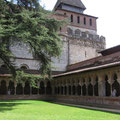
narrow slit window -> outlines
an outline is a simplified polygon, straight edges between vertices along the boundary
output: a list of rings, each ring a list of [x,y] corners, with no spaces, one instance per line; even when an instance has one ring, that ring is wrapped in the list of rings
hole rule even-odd
[[[80,17],[78,15],[77,20],[78,25],[80,22]]]
[[[62,29],[60,26],[60,31],[61,33]]]
[[[92,19],[90,19],[90,26],[92,26]]]
[[[86,25],[86,18],[84,16],[84,25]]]
[[[87,52],[85,50],[85,57],[87,57]]]
[[[71,22],[73,22],[73,15],[71,15]]]

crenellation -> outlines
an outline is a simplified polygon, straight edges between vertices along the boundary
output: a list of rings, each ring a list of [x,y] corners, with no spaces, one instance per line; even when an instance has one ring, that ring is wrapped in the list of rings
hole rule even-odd
[[[81,36],[79,35],[74,35],[76,34],[72,35],[68,35],[69,38],[74,40],[73,43],[75,43],[77,41],[82,41],[91,43],[95,43],[93,44],[97,43],[101,44],[101,47],[105,49],[105,37],[97,35],[89,34],[84,32],[83,31]]]

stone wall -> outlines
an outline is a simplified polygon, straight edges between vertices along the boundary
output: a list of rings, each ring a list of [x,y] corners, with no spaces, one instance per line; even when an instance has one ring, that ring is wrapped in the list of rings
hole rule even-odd
[[[84,32],[80,32],[80,34],[75,34],[75,33],[71,35],[67,35],[62,33],[60,34],[61,36],[62,43],[63,43],[61,56],[58,58],[52,58],[53,62],[52,64],[54,72],[55,71],[66,71],[66,69],[67,65],[74,64],[74,63],[89,59],[95,57],[99,55],[98,52],[104,49],[105,49],[105,39],[104,37],[100,37],[97,35],[87,34],[89,33]],[[39,69],[39,62],[35,59],[30,51],[29,47],[27,45],[23,44],[16,43],[15,45],[11,46],[11,48],[10,48],[16,58],[14,62],[18,69],[25,65],[25,66],[29,66],[26,68],[30,69],[34,69],[35,70]],[[1,65],[3,64],[2,62]]]

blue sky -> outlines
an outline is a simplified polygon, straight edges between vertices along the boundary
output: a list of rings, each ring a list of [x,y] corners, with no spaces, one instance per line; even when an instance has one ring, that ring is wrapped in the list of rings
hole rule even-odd
[[[105,36],[106,38],[107,48],[120,44],[120,15],[119,10],[120,12],[120,0],[82,0],[82,1],[86,7],[87,8],[85,12],[83,13],[95,16],[99,18],[97,21],[98,34],[101,35]],[[40,4],[44,5],[46,9],[51,10],[52,10],[54,6],[57,1],[58,0],[41,0],[42,3]]]

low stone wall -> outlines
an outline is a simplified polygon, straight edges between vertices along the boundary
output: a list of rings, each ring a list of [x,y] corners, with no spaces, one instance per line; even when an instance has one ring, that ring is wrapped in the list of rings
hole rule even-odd
[[[71,104],[69,103],[76,104],[90,105],[95,106],[104,106],[104,105],[111,108],[114,107],[118,107],[116,108],[120,107],[120,97],[98,97],[82,96],[60,96],[59,94],[59,96],[39,95],[2,95],[1,97],[0,95],[0,100],[39,100],[48,101],[57,102],[66,103]]]
[[[39,100],[48,101],[53,100],[53,97],[44,95],[0,95],[0,100]]]
[[[95,106],[93,105],[99,106],[103,106],[104,105],[110,107],[120,107],[120,97],[112,98],[114,97],[97,97],[83,96],[54,96],[55,99],[53,100],[57,100],[55,101],[59,102],[67,103],[78,104],[91,105]]]

